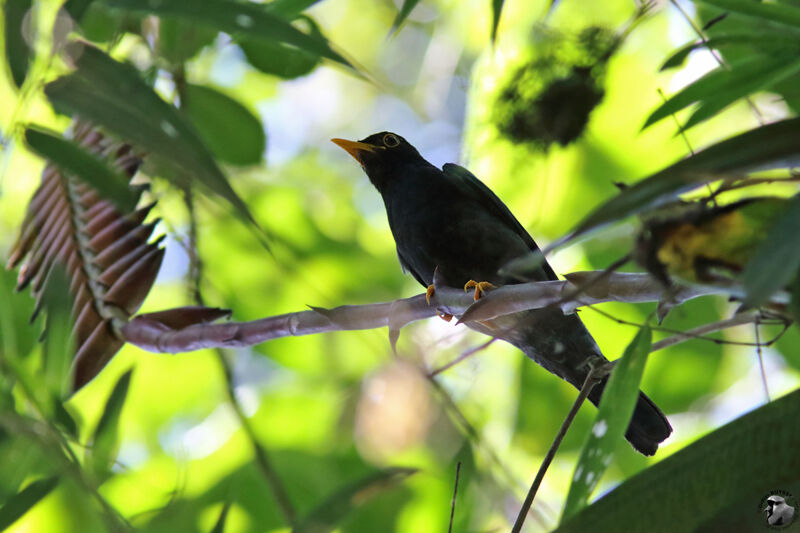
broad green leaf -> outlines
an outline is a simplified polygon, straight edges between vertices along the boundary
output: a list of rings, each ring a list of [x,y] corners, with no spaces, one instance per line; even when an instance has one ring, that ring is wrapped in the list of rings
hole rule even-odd
[[[210,533],[224,533],[226,520],[231,506],[231,502],[227,501],[224,505],[217,520],[214,527]]]
[[[416,472],[416,469],[395,467],[371,475],[338,491],[309,513],[294,529],[293,533],[309,533],[326,532],[332,530],[351,510],[400,483]]]
[[[583,448],[567,495],[562,521],[567,520],[585,506],[612,459],[614,451],[626,432],[638,400],[640,383],[651,344],[651,329],[646,325],[638,332],[621,357],[616,363],[600,401],[592,430]]]
[[[80,23],[87,10],[93,2],[93,0],[66,0],[62,8],[77,22]]]
[[[129,186],[129,179],[114,169],[105,161],[85,151],[81,147],[57,134],[36,126],[32,126],[25,129],[25,138],[28,145],[33,151],[57,166],[64,172],[85,182],[97,190],[100,195],[114,202],[123,213],[132,211],[138,200],[138,193]]]
[[[32,50],[26,40],[25,33],[32,30],[35,26],[30,19],[34,14],[32,7],[32,0],[5,0],[3,8],[5,46],[6,61],[14,83],[19,89],[25,80],[32,57]],[[28,36],[28,40],[32,40],[33,36]]]
[[[397,14],[392,26],[391,32],[396,32],[408,17],[413,9],[418,4],[419,0],[404,0],[403,4]]]
[[[34,307],[34,300],[27,294],[15,291],[15,272],[0,267],[0,356],[5,360],[15,360],[25,358],[33,349],[36,344],[38,334],[35,328],[29,323]]]
[[[222,0],[205,0],[198,2],[191,0],[162,0],[155,2],[148,0],[101,0],[108,6],[136,12],[150,13],[162,16],[173,16],[203,24],[235,36],[242,35],[273,42],[281,42],[333,60],[347,66],[351,66],[343,57],[332,49],[326,40],[303,33],[290,24],[287,20],[257,4]]]
[[[51,492],[57,485],[59,481],[58,477],[54,476],[49,478],[40,479],[33,482],[26,486],[26,488],[10,498],[0,509],[0,530],[4,530],[10,526],[20,518]]]
[[[504,0],[492,0],[492,17],[491,40],[493,43],[496,41],[497,31],[499,24],[501,14],[504,3]]]
[[[569,233],[548,247],[547,252],[577,237],[610,223],[638,213],[669,200],[682,193],[728,174],[800,165],[800,118],[793,118],[756,128],[711,146],[660,171],[655,174],[628,187],[596,209],[586,217]]]
[[[786,52],[787,49],[798,49],[798,40],[796,36],[776,33],[771,35],[766,40],[763,33],[755,32],[723,35],[702,41],[690,43],[682,47],[672,54],[662,65],[660,69],[662,71],[682,65],[691,52],[701,49],[717,49],[739,45],[754,45],[777,52]]]
[[[119,420],[126,397],[132,372],[132,368],[126,372],[119,378],[107,401],[102,415],[92,438],[91,455],[91,462],[93,470],[98,479],[102,480],[110,470],[116,457],[118,442],[118,432]]]
[[[320,63],[321,59],[319,55],[281,43],[268,41],[242,36],[237,37],[237,43],[243,51],[248,61],[252,66],[265,73],[278,76],[285,79],[293,79],[309,73]],[[300,14],[297,19],[306,25],[309,34],[324,39],[316,22],[312,18]]]
[[[800,196],[795,196],[778,219],[773,228],[769,231],[760,247],[755,251],[753,257],[742,272],[741,278],[748,295],[745,304],[756,306],[766,301],[776,290],[786,287],[800,273],[800,244],[798,240],[800,224]]]
[[[696,118],[693,116],[690,122],[695,125],[701,117],[706,118],[712,115],[709,111],[719,111],[736,100],[780,81],[800,70],[800,62],[793,56],[782,54],[768,58],[755,56],[731,69],[720,67],[710,72],[671,97],[655,110],[646,120],[643,129],[698,101],[703,101],[709,108]],[[688,129],[688,123],[683,129]]]
[[[200,26],[188,20],[178,17],[162,17],[159,22],[158,53],[172,64],[178,65],[193,57],[203,48],[213,42],[218,33],[215,29],[204,26]]]
[[[242,104],[222,93],[207,87],[189,84],[186,88],[186,102],[182,103],[191,121],[207,145],[218,159],[232,164],[241,165],[255,164],[261,161],[266,146],[266,137],[261,122]]]
[[[246,206],[233,190],[212,156],[195,131],[174,107],[163,101],[141,78],[138,72],[130,66],[115,61],[96,48],[73,42],[68,48],[77,68],[74,73],[61,77],[45,86],[45,93],[57,110],[70,115],[74,114],[106,128],[120,137],[147,151],[151,157],[173,172],[167,175],[185,186],[192,179],[196,179],[210,190],[230,202],[242,217],[256,225]]]
[[[44,288],[43,301],[46,312],[46,322],[43,346],[43,373],[42,378],[39,382],[43,384],[47,390],[47,394],[55,403],[60,404],[60,400],[70,392],[71,379],[69,379],[70,367],[75,351],[75,341],[72,335],[73,321],[71,316],[72,298],[69,293],[70,280],[61,264],[55,264],[48,275]]]
[[[265,8],[271,12],[291,20],[308,8],[319,2],[321,0],[274,0],[266,4]]]
[[[771,22],[780,25],[800,31],[800,9],[784,2],[761,2],[749,0],[693,0],[694,2],[714,6],[736,14]]]
[[[560,533],[591,531],[595,533],[618,532],[622,523],[625,531],[653,531],[657,524],[663,531],[758,531],[768,529],[764,513],[759,503],[771,490],[800,485],[800,424],[792,423],[800,418],[800,389],[738,418],[629,479],[561,525],[556,531]]]

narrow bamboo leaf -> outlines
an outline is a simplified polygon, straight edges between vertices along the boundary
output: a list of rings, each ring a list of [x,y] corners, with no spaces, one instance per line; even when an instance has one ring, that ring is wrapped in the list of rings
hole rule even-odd
[[[236,194],[192,126],[171,106],[162,100],[141,78],[138,72],[130,66],[115,61],[96,48],[79,43],[73,43],[68,48],[78,70],[45,85],[45,94],[59,112],[78,115],[115,133],[120,137],[145,150],[158,161],[168,166],[173,172],[166,176],[185,181],[178,184],[185,185],[190,179],[195,179],[232,204],[242,217],[257,226],[245,204]]]
[[[54,420],[61,429],[73,438],[78,438],[79,436],[77,424],[71,413],[66,408],[60,398],[53,398],[54,406]]]
[[[800,61],[786,61],[783,66],[779,66],[771,71],[763,73],[759,76],[743,80],[739,83],[734,83],[726,90],[720,91],[709,98],[705,98],[682,127],[684,131],[714,116],[737,100],[745,97],[760,90],[767,89],[792,77],[800,71]]]
[[[763,510],[757,506],[770,490],[800,484],[800,424],[792,423],[800,418],[800,389],[749,413],[720,428],[629,479],[561,525],[556,533],[591,531],[595,533],[618,532],[622,523],[625,531],[653,531],[654,524],[662,524],[665,531],[756,531],[768,528]]]
[[[492,0],[492,19],[491,40],[493,43],[496,41],[497,31],[499,24],[501,14],[504,3],[504,0]]]
[[[48,275],[44,289],[43,300],[46,311],[46,322],[43,347],[43,380],[36,380],[47,388],[47,396],[60,405],[60,400],[69,393],[71,381],[69,378],[71,362],[75,353],[75,341],[72,335],[73,325],[73,320],[71,316],[72,299],[69,293],[70,282],[64,269],[60,264],[55,264]]]
[[[185,108],[190,119],[213,154],[220,160],[237,165],[255,164],[261,161],[266,145],[266,137],[261,121],[239,102],[211,88],[197,85],[187,85]]]
[[[294,19],[298,15],[306,9],[321,1],[319,0],[274,0],[266,5],[265,8],[271,12],[277,14],[290,20]]]
[[[231,502],[229,501],[224,504],[224,505],[217,520],[214,527],[210,533],[224,533],[226,520],[231,506]]]
[[[77,22],[80,23],[83,17],[93,0],[66,0],[62,8]]]
[[[800,269],[800,242],[798,242],[800,223],[800,196],[795,196],[768,234],[761,245],[756,251],[742,273],[741,278],[748,295],[746,304],[756,306],[766,301],[776,290],[786,287],[792,280],[796,278]]]
[[[204,0],[200,2],[193,0],[165,0],[154,2],[147,0],[101,0],[108,6],[132,11],[179,17],[197,22],[234,35],[245,35],[258,39],[276,42],[282,42],[333,60],[347,66],[351,66],[343,57],[332,49],[326,40],[303,33],[290,24],[286,19],[256,4],[223,0]]]
[[[331,531],[351,510],[372,498],[392,488],[406,479],[417,471],[416,469],[395,467],[373,474],[338,491],[309,513],[294,529],[294,533],[314,533]]]
[[[91,451],[91,459],[93,470],[99,479],[103,479],[110,470],[116,457],[118,442],[118,432],[119,420],[126,397],[132,372],[131,368],[120,377],[107,401],[102,415],[93,435]]]
[[[695,2],[713,6],[741,15],[778,24],[796,30],[800,30],[800,9],[783,2],[762,2],[747,0],[692,0]]]
[[[596,209],[586,217],[569,233],[548,247],[548,251],[573,239],[607,224],[638,213],[671,199],[682,193],[728,174],[800,165],[800,118],[793,118],[756,128],[711,146],[654,174],[628,187]]]
[[[32,0],[6,0],[3,7],[6,62],[9,68],[13,82],[19,89],[25,80],[32,57],[32,51],[25,37],[25,31],[32,31],[34,25],[30,19],[33,15],[32,6]],[[30,18],[26,21],[26,15]]]
[[[391,31],[392,33],[398,30],[408,17],[413,9],[418,4],[419,0],[404,0],[403,4],[398,12],[392,25]]]
[[[636,335],[614,367],[598,407],[594,425],[583,448],[567,496],[562,521],[566,520],[584,507],[612,459],[614,451],[625,434],[638,399],[640,383],[651,344],[651,329],[645,325]]]
[[[733,45],[756,45],[761,49],[787,52],[785,51],[790,48],[798,49],[798,40],[796,35],[773,34],[766,40],[761,32],[722,35],[702,41],[687,44],[676,51],[663,63],[660,69],[662,71],[682,65],[691,52],[700,49],[718,49]]]
[[[40,479],[31,483],[23,490],[9,499],[0,510],[0,530],[5,530],[26,513],[51,492],[57,485],[59,481],[58,476],[48,478]]]
[[[731,69],[720,67],[710,72],[671,97],[655,110],[646,120],[643,129],[667,117],[696,102],[703,100],[724,102],[724,107],[736,100],[769,85],[775,81],[781,79],[795,72],[797,67],[793,57],[782,55],[766,58],[759,56],[753,57]]]
[[[129,180],[124,176],[109,166],[107,162],[87,152],[77,145],[55,133],[37,126],[32,126],[25,129],[25,138],[28,145],[33,151],[54,164],[67,173],[85,182],[97,190],[100,195],[114,202],[122,212],[131,212],[138,201],[138,194],[129,185]]]
[[[38,332],[29,322],[34,306],[34,300],[27,294],[15,291],[14,287],[16,283],[14,271],[0,268],[0,356],[5,360],[15,360],[24,358],[31,352],[37,341]]]

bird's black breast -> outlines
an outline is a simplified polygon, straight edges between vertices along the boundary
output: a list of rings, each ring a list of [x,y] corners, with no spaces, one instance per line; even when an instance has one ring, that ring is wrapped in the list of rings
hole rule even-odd
[[[433,272],[437,268],[449,286],[461,286],[471,279],[501,284],[505,282],[496,272],[510,261],[529,252],[529,247],[519,235],[469,192],[444,176],[442,171],[432,166],[421,166],[402,173],[382,192],[391,229],[397,245],[398,254],[404,266],[424,285],[432,284]]]

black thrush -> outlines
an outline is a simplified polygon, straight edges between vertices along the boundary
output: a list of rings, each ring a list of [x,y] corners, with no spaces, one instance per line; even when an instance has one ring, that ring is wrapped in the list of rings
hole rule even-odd
[[[448,287],[475,287],[476,300],[485,288],[518,282],[499,274],[500,269],[512,260],[539,251],[533,239],[494,193],[466,169],[454,164],[446,164],[440,169],[426,161],[412,145],[395,133],[384,132],[374,134],[360,141],[332,140],[357,160],[382,196],[402,267],[431,292],[435,268]],[[607,362],[593,338],[576,315],[566,315],[559,309],[546,308],[525,311],[494,319],[491,325],[473,322],[468,326],[511,343],[544,368],[578,388],[582,386],[592,366]],[[670,435],[672,428],[663,413],[646,395],[640,393],[626,436],[635,449],[645,455],[655,454],[659,444]],[[525,275],[530,280],[556,280],[557,276],[545,261]],[[606,383],[605,379],[596,385],[588,398],[597,406]]]

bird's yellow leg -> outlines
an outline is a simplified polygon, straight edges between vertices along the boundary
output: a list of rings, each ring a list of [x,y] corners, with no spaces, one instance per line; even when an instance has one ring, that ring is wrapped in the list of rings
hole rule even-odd
[[[464,285],[464,289],[466,293],[470,288],[475,288],[474,299],[476,301],[480,299],[485,292],[489,289],[497,288],[491,282],[485,281],[478,282],[474,280],[470,280]]]
[[[427,287],[426,292],[426,301],[430,306],[430,299],[435,293],[435,289],[433,283]],[[454,315],[440,312],[437,308],[436,312],[439,317],[447,322],[451,321]]]

